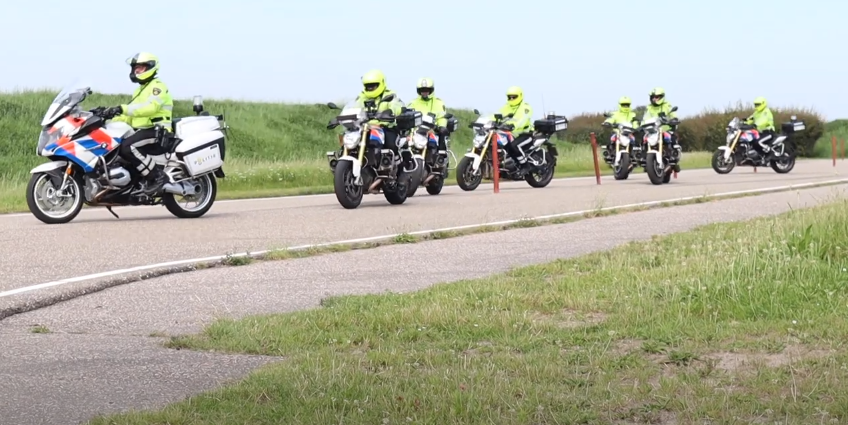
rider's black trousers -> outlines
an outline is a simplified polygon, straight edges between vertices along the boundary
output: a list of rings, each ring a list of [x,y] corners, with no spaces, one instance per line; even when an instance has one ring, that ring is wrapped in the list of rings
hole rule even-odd
[[[138,149],[151,144],[156,143],[156,130],[154,126],[150,128],[140,129],[133,134],[122,141],[118,151],[119,156],[131,163],[141,175],[146,177],[152,171],[154,166],[152,158]]]
[[[522,163],[527,159],[519,152],[518,146],[524,143],[533,136],[529,133],[523,133],[510,142],[505,145],[505,149],[510,156],[516,161]]]

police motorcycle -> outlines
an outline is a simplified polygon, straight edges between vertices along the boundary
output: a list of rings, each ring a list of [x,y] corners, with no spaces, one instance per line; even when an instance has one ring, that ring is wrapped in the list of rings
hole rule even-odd
[[[411,151],[416,164],[412,181],[408,189],[408,197],[414,196],[419,186],[424,186],[429,194],[438,195],[442,190],[445,180],[448,176],[450,161],[448,154],[454,155],[450,150],[450,135],[458,128],[458,119],[451,113],[445,114],[447,135],[445,135],[446,150],[438,150],[438,137],[436,125],[437,120],[435,113],[430,112],[422,115],[422,123],[408,135],[407,145]]]
[[[331,130],[341,125],[345,130],[339,137],[340,150],[326,152],[330,168],[334,175],[334,192],[339,203],[346,209],[355,209],[360,205],[365,193],[374,194],[383,193],[386,200],[393,205],[403,204],[407,198],[408,189],[414,169],[408,170],[402,164],[401,158],[395,155],[391,149],[385,148],[385,132],[379,123],[396,123],[398,132],[397,142],[399,155],[411,155],[406,144],[408,138],[403,134],[422,124],[422,113],[404,108],[401,115],[395,117],[391,110],[377,112],[376,102],[372,100],[361,102],[353,100],[341,108],[331,102],[326,105],[331,109],[340,110],[339,114],[329,122],[326,129]],[[382,100],[389,103],[396,94],[392,94]],[[379,122],[372,125],[373,119]]]
[[[531,187],[538,188],[546,187],[554,176],[558,151],[550,140],[554,133],[567,130],[568,121],[565,117],[549,114],[543,119],[534,121],[533,135],[517,148],[523,153],[532,169],[522,176],[520,172],[520,165],[506,153],[505,145],[513,140],[513,124],[503,124],[504,119],[510,119],[512,115],[503,116],[502,114],[482,115],[476,108],[473,112],[479,117],[468,126],[474,130],[473,146],[467,152],[457,166],[457,183],[462,190],[474,191],[484,179],[492,180],[494,171],[492,146],[495,146],[498,159],[499,178],[516,181],[525,180]]]
[[[602,125],[606,127],[613,127],[613,133],[616,137],[614,152],[611,152],[612,146],[612,142],[603,150],[602,154],[604,161],[612,167],[615,180],[626,180],[634,167],[638,164],[644,164],[644,159],[642,156],[642,145],[635,143],[635,135],[636,129],[628,125],[622,123],[612,124],[605,121]],[[613,115],[605,112],[604,116],[608,118]]]
[[[727,126],[726,145],[718,147],[712,158],[712,168],[719,174],[726,174],[730,172],[737,166],[743,166],[762,167],[769,166],[776,172],[782,174],[790,172],[794,167],[796,159],[796,146],[791,137],[794,133],[805,130],[805,122],[797,120],[797,116],[791,115],[790,122],[782,123],[780,132],[771,143],[771,148],[766,155],[761,155],[752,145],[759,142],[747,140],[741,137],[745,132],[756,128],[752,125],[744,124],[738,117],[734,117]]]
[[[211,116],[203,110],[202,97],[195,97],[193,109],[197,115],[172,120],[172,134],[167,133],[162,126],[157,126],[157,143],[140,148],[152,157],[154,163],[163,166],[169,180],[159,192],[149,196],[143,192],[143,180],[138,173],[130,173],[131,165],[117,154],[121,143],[136,131],[128,123],[107,120],[104,116],[105,107],[98,107],[86,112],[79,105],[93,93],[88,84],[77,82],[66,87],[55,97],[40,123],[42,127],[35,153],[51,160],[32,169],[25,196],[29,210],[39,220],[48,224],[68,223],[78,215],[84,205],[95,207],[104,206],[113,216],[118,217],[111,207],[143,205],[164,205],[169,212],[179,218],[197,218],[203,216],[213,205],[217,195],[217,178],[225,177],[222,168],[225,156],[225,132],[227,128],[223,115]],[[177,195],[198,205],[190,208],[178,202]]]
[[[644,167],[651,183],[655,185],[659,185],[670,182],[672,172],[680,172],[681,148],[675,143],[670,150],[664,143],[661,129],[663,125],[677,126],[680,120],[676,118],[669,119],[664,112],[660,112],[659,116],[644,117],[639,129],[644,132],[643,140],[645,155]],[[674,132],[670,131],[673,143],[676,139]],[[675,112],[679,107],[673,106],[670,111]]]

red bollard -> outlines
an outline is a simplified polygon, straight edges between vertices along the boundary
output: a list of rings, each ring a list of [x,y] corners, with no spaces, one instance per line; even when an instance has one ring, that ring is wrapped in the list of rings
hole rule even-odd
[[[493,134],[490,138],[492,146],[491,149],[492,153],[493,173],[493,186],[495,194],[499,193],[499,170],[498,149],[498,145],[496,140],[495,140],[497,136]]]
[[[833,167],[836,167],[836,160],[837,154],[836,143],[836,139],[835,135],[833,136],[832,137],[832,159]]]
[[[601,178],[599,166],[599,162],[598,155],[597,151],[598,147],[595,134],[594,132],[590,132],[590,138],[592,147],[592,151],[594,162],[594,168],[596,177],[596,181],[599,186],[601,183]]]

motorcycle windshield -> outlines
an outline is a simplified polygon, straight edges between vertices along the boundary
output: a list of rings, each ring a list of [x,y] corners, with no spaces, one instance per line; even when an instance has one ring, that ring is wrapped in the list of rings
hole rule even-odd
[[[78,107],[91,92],[89,84],[83,80],[77,80],[67,86],[60,91],[49,106],[41,122],[41,126],[46,126],[51,124],[67,113]]]
[[[734,117],[727,126],[732,129],[737,129],[739,126],[739,121],[740,121],[738,117]]]
[[[482,113],[473,122],[474,126],[483,129],[488,129],[493,123],[495,119],[495,113]]]
[[[358,101],[354,99],[345,104],[342,109],[338,115],[342,116],[351,115],[358,115],[361,111],[365,110],[365,106],[363,102]]]

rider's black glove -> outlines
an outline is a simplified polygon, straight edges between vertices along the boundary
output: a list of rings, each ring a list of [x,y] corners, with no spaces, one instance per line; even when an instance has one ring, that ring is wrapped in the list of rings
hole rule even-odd
[[[103,112],[102,116],[107,119],[110,119],[122,113],[122,109],[121,106],[114,106],[116,107],[111,107],[107,109]]]
[[[445,136],[449,135],[449,133],[446,127],[442,127],[440,126],[436,128],[436,134],[443,136]]]
[[[669,121],[669,124],[673,126],[677,126],[679,124],[679,120],[678,118],[674,118]]]

